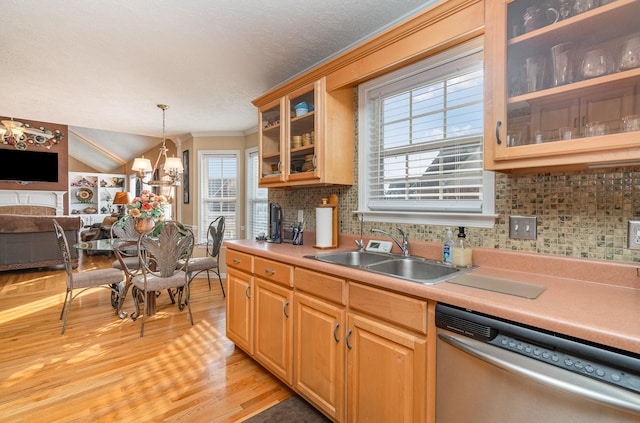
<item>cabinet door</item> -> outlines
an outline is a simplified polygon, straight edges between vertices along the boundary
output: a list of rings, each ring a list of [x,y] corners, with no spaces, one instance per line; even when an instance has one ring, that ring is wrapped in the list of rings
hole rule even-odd
[[[399,330],[390,325],[382,324],[368,318],[348,313],[347,352],[347,422],[425,422],[427,413],[426,388],[426,358],[426,338],[415,336]]]
[[[259,179],[260,186],[269,186],[274,184],[278,184],[285,180],[288,163],[288,146],[285,142],[287,131],[287,124],[288,114],[284,105],[284,97],[264,106],[259,109],[259,170],[260,174]]]
[[[253,276],[235,269],[227,267],[227,291],[226,304],[227,308],[226,325],[226,336],[247,353],[253,354],[253,309],[252,305],[253,283]]]
[[[294,388],[302,394],[317,407],[321,409],[329,416],[338,421],[344,421],[344,362],[345,358],[344,337],[345,314],[344,309],[322,300],[297,292],[295,296],[294,323],[295,328],[294,337]]]
[[[255,278],[255,353],[254,357],[274,374],[287,383],[292,385],[292,361],[293,307],[291,290],[259,278]]]
[[[285,104],[289,112],[289,156],[289,167],[287,180],[292,182],[311,181],[318,180],[317,168],[318,160],[316,145],[316,137],[322,138],[318,131],[318,121],[322,119],[322,115],[324,111],[323,102],[323,85],[318,81],[301,88],[287,96]]]
[[[569,16],[554,23],[542,22],[534,27],[524,25],[527,8],[532,4],[529,0],[485,2],[485,89],[487,110],[485,124],[485,168],[494,170],[537,169],[582,169],[594,164],[620,164],[622,156],[628,162],[640,160],[640,143],[636,129],[625,132],[622,123],[626,117],[640,113],[639,89],[640,85],[640,68],[623,67],[619,60],[622,47],[636,32],[640,3],[632,0],[621,0],[606,3],[587,12]],[[609,62],[607,69],[595,76],[584,64],[584,60],[592,50],[602,51]],[[563,64],[554,70],[554,48],[561,44],[569,46],[567,56],[557,55],[555,63]],[[569,79],[560,84],[557,73],[568,68]],[[530,83],[537,74],[541,76],[535,85]],[[604,28],[607,30],[593,32],[593,28]]]

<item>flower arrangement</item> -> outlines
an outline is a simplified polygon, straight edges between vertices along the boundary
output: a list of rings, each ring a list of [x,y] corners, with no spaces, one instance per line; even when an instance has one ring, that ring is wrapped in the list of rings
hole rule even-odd
[[[130,217],[137,218],[151,218],[155,220],[164,220],[164,210],[163,205],[168,201],[163,195],[156,195],[152,192],[147,190],[142,190],[139,196],[133,199],[131,203],[127,205],[128,213],[125,219]]]

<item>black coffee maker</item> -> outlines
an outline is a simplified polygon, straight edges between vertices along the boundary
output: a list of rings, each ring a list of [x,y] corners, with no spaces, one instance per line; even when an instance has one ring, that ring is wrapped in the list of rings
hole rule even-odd
[[[268,237],[267,242],[278,243],[282,243],[282,211],[280,206],[276,203],[269,203],[269,233]]]

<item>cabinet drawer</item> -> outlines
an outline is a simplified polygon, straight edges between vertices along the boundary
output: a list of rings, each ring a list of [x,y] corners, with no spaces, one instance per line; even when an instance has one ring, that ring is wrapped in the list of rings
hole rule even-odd
[[[295,267],[295,274],[294,285],[297,290],[304,291],[320,298],[342,305],[346,305],[346,285],[345,280],[306,269]]]
[[[227,248],[226,255],[226,265],[241,270],[248,273],[253,273],[253,256],[249,254],[244,253],[231,249]]]
[[[255,276],[280,284],[292,287],[293,285],[293,266],[279,262],[258,257],[255,257],[254,272]]]
[[[349,282],[349,308],[369,315],[424,334],[427,334],[427,302],[374,288],[358,284],[353,282]]]

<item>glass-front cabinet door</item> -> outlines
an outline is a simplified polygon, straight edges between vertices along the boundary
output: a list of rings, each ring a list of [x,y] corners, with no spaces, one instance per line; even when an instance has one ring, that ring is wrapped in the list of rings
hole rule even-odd
[[[640,0],[516,0],[486,2],[485,74],[487,114],[485,125],[485,168],[506,171],[527,168],[571,167],[580,168],[640,162]]]
[[[320,99],[318,86],[318,82],[308,85],[286,96],[286,104],[289,111],[289,172],[288,181],[295,181],[312,180],[318,178],[317,173],[317,160],[316,138],[319,134],[321,140],[323,135],[317,133],[319,128],[318,121],[323,109],[319,103]]]
[[[285,102],[283,98],[259,108],[259,153],[260,161],[259,165],[260,179],[260,184],[266,185],[280,182],[285,180],[287,165],[286,161],[288,148],[283,141],[286,137],[286,123],[288,115],[284,106]]]

